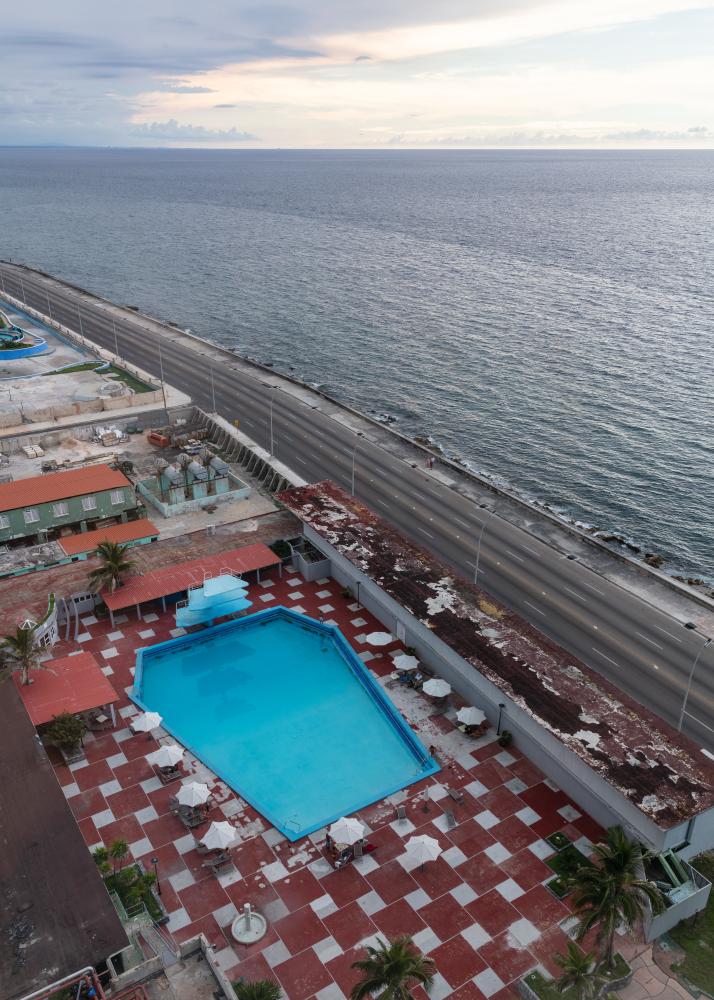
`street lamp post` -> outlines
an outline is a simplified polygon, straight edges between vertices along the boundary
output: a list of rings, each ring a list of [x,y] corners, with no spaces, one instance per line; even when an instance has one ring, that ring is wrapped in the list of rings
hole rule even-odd
[[[687,704],[696,668],[699,660],[704,650],[712,643],[712,639],[708,638],[703,644],[698,651],[692,665],[690,672],[677,727],[678,731],[681,732]]]
[[[478,539],[476,561],[474,575],[474,585],[476,585],[478,581],[478,577],[480,557],[480,552],[482,539],[486,525],[490,518],[496,513],[495,509],[489,509],[489,514],[485,517],[480,530]],[[485,504],[481,505],[481,507],[486,508]]]
[[[498,710],[497,732],[497,736],[500,736],[501,732],[501,726],[502,714],[505,707],[505,703],[499,703],[498,707],[499,711]]]
[[[158,895],[161,896],[162,894],[161,887],[158,875],[158,858],[154,857],[151,860],[153,864],[156,883],[156,887]]]
[[[113,315],[112,317],[113,331],[114,335],[115,347],[115,354],[118,360],[119,358],[118,339],[116,327],[115,317]]]
[[[168,412],[163,367],[161,340],[161,336],[159,335],[157,339],[158,353],[160,376],[165,413],[167,425],[170,422]]]
[[[79,322],[80,334],[83,338],[84,337],[83,332],[81,313],[79,306],[80,305],[77,305],[77,309]]]

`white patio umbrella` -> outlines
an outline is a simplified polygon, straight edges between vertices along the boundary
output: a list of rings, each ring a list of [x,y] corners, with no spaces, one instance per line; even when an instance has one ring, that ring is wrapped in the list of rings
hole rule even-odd
[[[177,800],[179,804],[193,807],[199,805],[206,803],[210,795],[209,787],[206,784],[194,781],[190,781],[182,785],[177,796]]]
[[[349,817],[342,817],[330,826],[328,831],[331,838],[336,843],[352,845],[363,839],[365,831],[363,824],[355,818]]]
[[[422,866],[425,862],[436,860],[443,851],[436,839],[427,835],[419,835],[411,838],[406,845],[406,851],[410,858]]]
[[[397,670],[404,671],[410,671],[416,669],[419,665],[419,661],[417,657],[401,653],[393,658],[394,665]]]
[[[161,768],[166,767],[174,767],[182,758],[184,753],[184,749],[176,744],[165,744],[158,749],[147,756],[147,760]]]
[[[365,637],[365,641],[370,645],[381,647],[391,644],[394,640],[394,636],[388,632],[374,632],[369,634]]]
[[[224,849],[232,845],[237,838],[237,831],[228,821],[214,821],[204,836],[200,841],[208,850]]]
[[[422,689],[425,693],[434,697],[445,697],[451,693],[451,687],[449,683],[440,678],[431,678],[424,683]]]
[[[131,729],[135,732],[144,732],[148,733],[159,727],[162,721],[162,716],[156,712],[146,711],[135,716],[130,722]]]
[[[486,718],[485,713],[481,709],[471,706],[467,706],[459,709],[456,714],[457,720],[465,725],[472,726],[480,725]]]

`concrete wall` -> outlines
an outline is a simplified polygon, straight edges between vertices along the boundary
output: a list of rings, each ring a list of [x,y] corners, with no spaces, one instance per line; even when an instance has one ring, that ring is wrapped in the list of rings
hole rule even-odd
[[[2,513],[9,519],[9,527],[0,528],[0,543],[20,538],[34,537],[40,533],[72,525],[81,524],[84,531],[92,522],[123,514],[137,506],[136,495],[130,485],[122,488],[124,496],[122,503],[112,504],[111,494],[115,490],[103,490],[42,504],[32,504]],[[84,496],[93,496],[96,501],[96,509],[84,510],[82,503]],[[36,509],[38,516],[38,520],[25,524],[24,510]],[[53,512],[56,503],[66,503],[68,510],[67,514],[58,516]]]
[[[497,721],[499,704],[503,704],[502,727],[513,732],[517,744],[525,755],[600,824],[606,827],[619,824],[658,853],[666,847],[667,834],[603,778],[504,694],[493,684],[412,616],[313,530],[309,525],[304,525],[304,536],[330,558],[333,576],[343,585],[349,586],[356,595],[359,582],[359,601],[392,631],[403,636],[404,644],[415,648],[419,657],[445,679],[466,699],[484,710],[492,724]]]
[[[161,498],[159,494],[160,488],[156,477],[150,477],[137,483],[137,488],[143,499],[166,518],[183,513],[202,509],[209,505],[247,499],[251,492],[251,488],[232,473],[229,472],[225,491],[207,495],[207,482],[188,483],[188,487],[193,495],[193,499],[184,499],[184,486],[172,487],[169,491],[168,501]],[[222,479],[214,479],[213,483],[218,484]]]
[[[706,906],[711,890],[711,884],[703,875],[690,865],[684,864],[693,880],[696,890],[685,898],[659,915],[652,918],[646,930],[645,938],[649,943],[674,927],[683,920],[693,916]]]

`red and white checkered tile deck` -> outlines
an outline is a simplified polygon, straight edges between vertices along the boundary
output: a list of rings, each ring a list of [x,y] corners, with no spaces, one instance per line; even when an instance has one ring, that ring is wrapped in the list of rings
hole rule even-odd
[[[157,742],[129,732],[128,721],[135,709],[128,697],[136,648],[169,638],[174,628],[173,616],[159,611],[138,619],[121,616],[114,629],[106,622],[87,617],[78,644],[62,644],[55,654],[79,648],[93,651],[121,696],[118,726],[113,732],[86,738],[87,761],[68,767],[56,761],[56,773],[89,848],[124,838],[136,859],[157,858],[163,902],[170,916],[168,928],[179,942],[202,931],[213,946],[219,963],[231,978],[275,977],[291,1000],[339,1000],[347,995],[357,976],[351,967],[365,942],[406,933],[435,960],[438,972],[431,1000],[516,997],[513,983],[538,964],[555,973],[554,954],[565,949],[569,909],[543,886],[553,873],[542,861],[550,852],[542,838],[560,829],[584,848],[603,831],[513,747],[503,751],[491,737],[474,743],[461,736],[444,716],[435,715],[422,694],[393,688],[389,692],[427,745],[434,745],[444,769],[438,774],[360,812],[376,850],[357,863],[334,872],[321,853],[324,831],[292,844],[187,753],[186,769],[210,781],[217,801],[210,818],[231,820],[241,841],[233,852],[236,871],[218,878],[207,873],[193,844],[204,828],[189,833],[168,809],[178,784],[161,786],[146,758]],[[333,579],[310,584],[290,570],[279,579],[276,572],[250,590],[256,608],[278,603],[336,623],[358,652],[365,654],[364,634],[383,627],[367,611],[341,596],[341,588]],[[238,946],[230,937],[230,921],[247,901],[269,918],[269,934],[255,946]],[[414,833],[434,836],[444,849],[438,860],[415,870],[405,858],[404,841]],[[392,659],[367,654],[368,667],[387,684]],[[395,820],[395,802],[405,803],[407,820]],[[456,805],[446,788],[463,790],[463,802]],[[413,996],[427,997],[420,987]]]

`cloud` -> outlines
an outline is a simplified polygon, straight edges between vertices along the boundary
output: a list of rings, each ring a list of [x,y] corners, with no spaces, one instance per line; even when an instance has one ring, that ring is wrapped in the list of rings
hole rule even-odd
[[[612,140],[620,142],[643,142],[648,143],[655,142],[659,143],[670,141],[678,142],[690,141],[694,138],[705,140],[714,139],[714,133],[704,126],[697,126],[682,131],[660,130],[655,130],[643,127],[638,129],[609,133],[603,137],[607,140]]]
[[[216,93],[214,89],[208,87],[202,86],[175,85],[168,88],[172,93],[189,94]]]
[[[234,103],[220,103],[212,106],[216,109],[235,109],[239,107],[239,105]]]
[[[258,141],[258,136],[246,131],[239,131],[235,127],[228,129],[211,129],[200,125],[180,124],[175,118],[164,122],[157,122],[145,123],[134,126],[131,132],[132,136],[146,140],[162,142],[166,141],[192,144],[197,143],[225,143],[229,144],[253,141]]]

